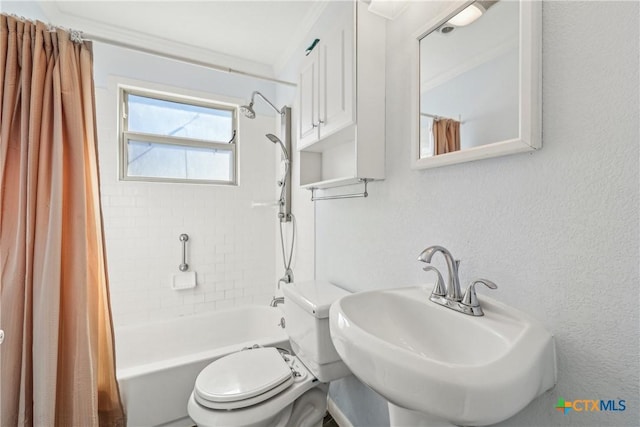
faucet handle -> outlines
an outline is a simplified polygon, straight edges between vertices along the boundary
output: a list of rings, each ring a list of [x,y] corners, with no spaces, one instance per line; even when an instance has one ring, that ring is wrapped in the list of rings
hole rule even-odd
[[[425,267],[424,266],[423,271],[434,271],[437,275],[437,281],[432,292],[432,295],[443,296],[445,296],[446,292],[442,275],[441,274],[436,268],[430,265],[429,265]]]
[[[478,303],[475,287],[477,283],[485,284],[484,285],[491,289],[497,289],[497,285],[493,282],[486,279],[474,279],[469,285],[462,299],[461,304],[471,307],[479,307],[479,301]]]

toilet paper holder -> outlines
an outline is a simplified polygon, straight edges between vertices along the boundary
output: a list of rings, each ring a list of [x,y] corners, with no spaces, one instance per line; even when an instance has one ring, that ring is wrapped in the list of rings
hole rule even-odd
[[[188,239],[189,241],[189,237],[188,235],[183,233],[184,234],[180,234],[179,239],[181,243],[182,241],[182,262],[179,266],[179,270],[182,272],[186,272],[189,268],[189,266],[186,260],[186,246]]]

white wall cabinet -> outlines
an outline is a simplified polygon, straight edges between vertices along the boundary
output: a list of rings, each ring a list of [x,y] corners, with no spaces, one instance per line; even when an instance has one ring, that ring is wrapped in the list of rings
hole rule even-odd
[[[331,10],[333,16],[324,18],[332,23],[323,31],[310,35],[310,40],[319,39],[318,44],[302,62],[299,74],[298,99],[298,149],[301,153],[299,166],[302,187],[324,188],[355,183],[361,178],[384,179],[385,97],[385,20],[368,12],[366,3],[353,2],[338,10]]]
[[[319,137],[318,129],[319,117],[319,74],[319,57],[318,50],[314,50],[305,59],[302,64],[299,79],[298,91],[299,99],[298,109],[299,113],[298,133],[298,147],[308,146],[310,144],[317,141]]]
[[[346,13],[335,27],[322,37],[319,43],[309,55],[305,57],[301,69],[299,82],[300,110],[300,133],[298,141],[298,147],[306,147],[335,132],[355,122],[354,112],[353,67],[354,69],[352,17]]]

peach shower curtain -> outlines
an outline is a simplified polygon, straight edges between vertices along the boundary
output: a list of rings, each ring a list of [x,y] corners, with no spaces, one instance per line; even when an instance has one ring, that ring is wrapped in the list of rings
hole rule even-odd
[[[433,121],[434,153],[436,155],[443,154],[460,150],[460,122],[452,119],[448,119],[438,118]]]
[[[0,326],[7,335],[0,346],[0,425],[4,427],[16,426],[74,426],[123,425],[124,419],[115,373],[114,352],[99,194],[91,43],[71,41],[69,33],[61,30],[49,31],[43,23],[23,22],[10,16],[0,15]]]

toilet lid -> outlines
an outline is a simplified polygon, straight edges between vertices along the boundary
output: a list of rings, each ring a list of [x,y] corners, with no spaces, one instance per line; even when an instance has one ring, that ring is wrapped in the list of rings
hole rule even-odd
[[[237,352],[221,358],[211,363],[198,375],[195,385],[195,397],[202,404],[211,408],[230,409],[244,407],[259,403],[287,388],[293,381],[293,375],[290,367],[276,348],[268,347]]]

